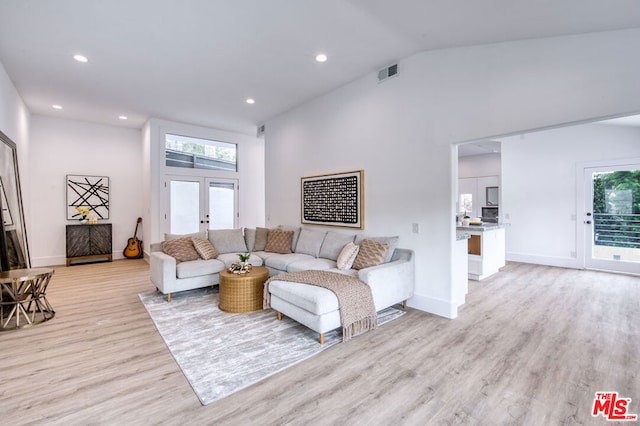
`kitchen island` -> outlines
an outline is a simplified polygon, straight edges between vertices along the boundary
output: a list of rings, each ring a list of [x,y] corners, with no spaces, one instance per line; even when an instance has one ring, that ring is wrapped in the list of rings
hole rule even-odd
[[[505,230],[503,224],[493,223],[483,223],[480,225],[457,226],[456,231],[457,235],[464,234],[469,234],[468,245],[468,278],[474,280],[482,280],[498,272],[501,267],[505,266]]]

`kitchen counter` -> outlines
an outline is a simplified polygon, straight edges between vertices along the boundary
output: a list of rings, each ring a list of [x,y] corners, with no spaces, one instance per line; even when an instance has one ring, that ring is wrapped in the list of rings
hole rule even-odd
[[[457,231],[468,231],[483,232],[498,229],[503,229],[506,225],[499,223],[493,223],[485,222],[480,225],[458,226],[456,228]]]
[[[481,280],[490,276],[498,272],[501,267],[505,266],[505,225],[498,223],[485,223],[478,225],[460,226],[456,227],[456,232],[457,240],[467,240],[468,266],[468,278],[474,280]]]

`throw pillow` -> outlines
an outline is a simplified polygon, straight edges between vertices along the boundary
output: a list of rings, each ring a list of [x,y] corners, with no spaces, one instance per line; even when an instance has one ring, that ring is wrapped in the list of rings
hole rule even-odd
[[[264,251],[278,253],[283,254],[287,254],[292,253],[291,248],[292,239],[294,234],[294,230],[270,229],[268,233],[267,242]]]
[[[338,269],[343,270],[351,269],[354,262],[359,251],[360,247],[352,242],[349,242],[344,246],[339,255],[337,259],[337,265]]]
[[[199,259],[200,257],[193,244],[191,237],[184,237],[162,242],[162,248],[163,252],[176,259],[177,263]]]
[[[384,263],[384,262],[389,250],[389,243],[383,243],[369,239],[364,239],[360,244],[360,248],[353,265],[353,269],[362,269]]]
[[[195,249],[201,258],[205,260],[214,259],[218,257],[218,252],[209,241],[209,239],[192,237],[192,242]]]
[[[368,239],[382,243],[385,243],[389,244],[389,249],[387,255],[385,259],[384,263],[390,262],[395,250],[398,245],[399,241],[399,236],[383,237],[372,237],[360,235],[357,235],[355,241],[356,244],[360,244],[363,239]]]
[[[244,228],[244,237],[248,253],[249,252],[253,252],[254,250],[256,233],[256,229],[254,228]]]
[[[332,260],[336,260],[347,243],[354,242],[354,234],[348,234],[340,233],[332,231],[328,231],[326,236],[323,242],[320,250],[319,257]]]
[[[248,251],[243,233],[241,228],[236,229],[225,229],[209,230],[209,240],[220,254],[229,253],[245,253]]]
[[[254,249],[253,251],[261,251],[265,250],[266,245],[268,236],[269,229],[267,228],[257,227],[256,230]]]
[[[299,236],[295,249],[295,253],[307,254],[317,258],[319,254],[322,244],[327,233],[323,231],[315,231],[306,229],[302,229]]]

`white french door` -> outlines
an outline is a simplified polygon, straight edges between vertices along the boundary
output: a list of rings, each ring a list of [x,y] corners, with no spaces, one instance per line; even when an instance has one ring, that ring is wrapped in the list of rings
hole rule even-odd
[[[607,166],[584,167],[585,206],[582,220],[584,226],[585,268],[640,274],[640,164],[619,164]]]
[[[165,182],[166,194],[165,232],[173,234],[184,234],[193,233],[210,229],[220,229],[233,228],[237,227],[238,209],[238,181],[234,179],[228,179],[181,176],[168,176]]]

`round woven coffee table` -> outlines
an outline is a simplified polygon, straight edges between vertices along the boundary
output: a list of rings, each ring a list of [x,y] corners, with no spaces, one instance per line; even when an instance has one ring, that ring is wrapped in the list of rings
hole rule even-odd
[[[263,309],[263,296],[264,284],[268,278],[269,273],[267,268],[253,266],[250,272],[243,274],[236,274],[227,270],[219,272],[220,279],[219,288],[219,310],[230,313],[243,313],[255,311]]]

